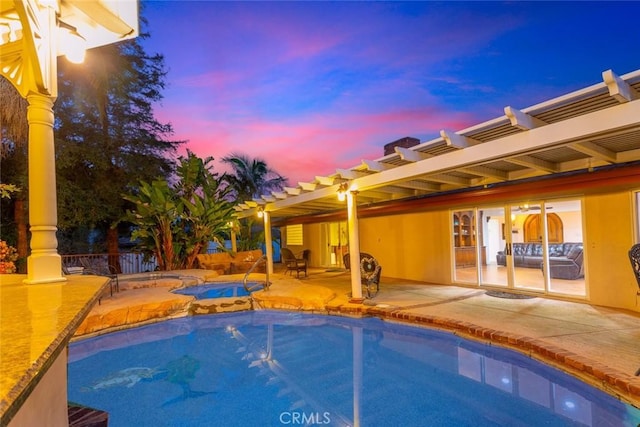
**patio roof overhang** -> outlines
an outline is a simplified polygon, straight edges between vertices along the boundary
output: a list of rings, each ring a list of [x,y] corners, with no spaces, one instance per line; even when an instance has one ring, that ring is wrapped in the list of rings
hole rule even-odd
[[[345,203],[338,200],[337,193],[343,183],[357,191],[357,206],[362,207],[507,182],[634,162],[640,160],[640,69],[619,77],[610,70],[602,73],[602,82],[554,99],[521,110],[511,107],[504,107],[505,115],[459,131],[442,130],[437,138],[409,148],[395,147],[395,153],[373,160],[367,160],[349,169],[337,169],[333,175],[316,177],[312,180],[241,203],[236,207],[238,218],[252,216],[259,210],[268,211],[273,222],[288,222],[297,217],[304,217],[345,210]]]
[[[12,82],[23,97],[34,91],[34,84],[38,93],[57,97],[56,68],[54,62],[56,57],[68,53],[72,43],[70,38],[65,36],[70,33],[83,40],[83,48],[89,49],[136,37],[139,33],[138,12],[138,0],[1,0],[0,5],[0,72]]]

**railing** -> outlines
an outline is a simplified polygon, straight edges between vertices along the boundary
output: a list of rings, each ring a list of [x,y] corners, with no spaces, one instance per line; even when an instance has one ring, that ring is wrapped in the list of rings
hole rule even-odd
[[[243,279],[243,285],[246,291],[250,293],[261,288],[268,290],[269,286],[270,286],[269,275],[268,259],[266,255],[264,255],[259,258],[254,263],[251,267],[246,273]],[[248,277],[253,271],[261,262],[264,262],[266,266],[265,270],[266,274],[265,284],[259,283],[256,284],[248,287],[247,283]]]
[[[83,254],[61,255],[63,266],[68,269],[79,268],[83,267],[83,260],[93,264],[103,263],[105,265],[111,265],[118,269],[120,274],[131,274],[156,271],[157,263],[155,257],[147,258],[142,253],[136,253],[130,252],[128,253],[121,253],[113,255],[107,254]]]

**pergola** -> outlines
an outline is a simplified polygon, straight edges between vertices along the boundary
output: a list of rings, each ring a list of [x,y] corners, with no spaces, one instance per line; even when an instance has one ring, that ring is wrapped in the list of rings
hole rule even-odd
[[[300,217],[317,218],[344,210],[344,205],[336,196],[340,192],[347,196],[347,217],[350,232],[349,241],[352,265],[358,265],[357,209],[372,209],[403,200],[414,200],[421,197],[474,188],[486,188],[508,182],[632,162],[640,160],[640,70],[620,76],[609,70],[602,73],[602,82],[521,110],[508,106],[504,108],[504,115],[459,131],[441,130],[438,137],[409,148],[395,147],[395,152],[374,160],[365,160],[350,169],[339,169],[330,176],[318,176],[313,180],[244,202],[237,207],[239,218],[259,213],[264,214],[266,229],[275,218],[281,224],[301,222]],[[352,268],[352,292],[355,297],[361,297],[359,270]]]
[[[54,140],[53,130],[54,120],[53,105],[57,95],[57,56],[65,55],[75,62],[83,59],[84,50],[136,37],[138,33],[138,0],[0,0],[0,73],[14,85],[22,97],[28,101],[27,117],[29,126],[28,162],[29,168],[29,217],[31,236],[31,254],[28,259],[27,283],[47,283],[63,281],[61,259],[57,251],[57,218]]]

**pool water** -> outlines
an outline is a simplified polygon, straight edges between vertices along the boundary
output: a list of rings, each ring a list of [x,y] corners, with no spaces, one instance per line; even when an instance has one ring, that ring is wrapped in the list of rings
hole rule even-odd
[[[640,423],[640,411],[555,369],[539,363],[519,353],[466,340],[449,333],[387,322],[375,318],[357,319],[285,312],[252,311],[181,318],[71,343],[69,354],[69,401],[109,411],[110,426],[280,426],[284,425],[383,426],[636,426]]]
[[[195,286],[174,290],[173,292],[184,295],[191,295],[196,297],[196,299],[222,298],[229,297],[249,296],[250,293],[245,289],[242,283],[232,282],[222,282],[218,283],[212,283]],[[248,287],[254,286],[255,283],[248,282]]]

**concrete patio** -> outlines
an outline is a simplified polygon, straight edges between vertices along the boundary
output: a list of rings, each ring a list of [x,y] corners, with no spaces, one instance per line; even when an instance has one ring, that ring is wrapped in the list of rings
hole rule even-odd
[[[349,316],[377,316],[386,320],[403,322],[450,331],[461,336],[512,348],[566,371],[636,407],[640,407],[640,377],[634,375],[640,367],[640,317],[635,313],[539,297],[524,299],[499,298],[487,295],[484,289],[426,284],[383,277],[378,295],[362,304],[349,303],[350,277],[347,270],[310,269],[308,277],[296,278],[277,273],[270,276],[270,290],[255,292],[252,301],[247,297],[215,302],[210,312],[233,311],[251,309],[280,309]],[[169,278],[142,279],[130,280],[121,276],[119,292],[103,297],[101,304],[94,307],[76,333],[76,338],[194,313],[194,297],[170,293],[171,289],[181,286],[181,280]],[[178,273],[199,281],[242,281],[243,275],[215,276],[204,270],[191,270]],[[249,281],[264,280],[265,274],[251,274]]]

